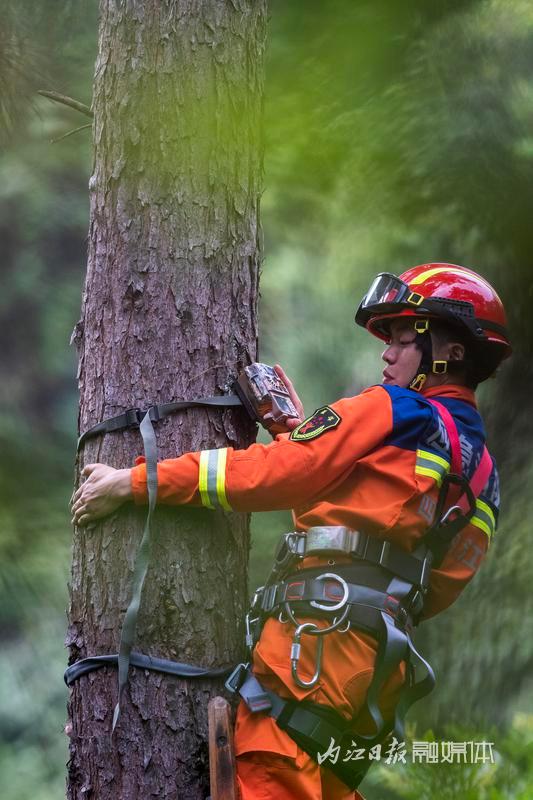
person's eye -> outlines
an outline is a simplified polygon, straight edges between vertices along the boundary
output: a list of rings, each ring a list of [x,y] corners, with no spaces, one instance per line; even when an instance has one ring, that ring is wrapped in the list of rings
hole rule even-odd
[[[400,340],[400,344],[403,346],[406,346],[412,344],[414,341],[414,339],[411,339],[407,340]]]

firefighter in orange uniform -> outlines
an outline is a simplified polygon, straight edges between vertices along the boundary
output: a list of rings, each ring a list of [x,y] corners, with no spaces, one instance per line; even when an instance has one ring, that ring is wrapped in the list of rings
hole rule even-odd
[[[368,751],[401,732],[404,710],[432,687],[432,671],[412,646],[412,626],[450,606],[478,569],[495,531],[499,506],[498,473],[485,447],[485,436],[474,393],[477,384],[490,376],[510,351],[503,306],[494,289],[478,274],[461,266],[433,263],[412,268],[398,277],[385,272],[377,276],[359,307],[355,321],[385,342],[383,383],[318,410],[306,420],[289,420],[288,430],[268,445],[254,444],[242,451],[228,448],[191,453],[158,463],[158,502],[242,511],[293,510],[295,531],[282,540],[270,582],[255,597],[249,622],[255,631],[251,669],[243,664],[232,685],[243,697],[237,715],[235,740],[241,800],[336,800],[361,797],[355,789],[369,766]],[[124,471],[94,463],[84,468],[87,479],[73,499],[73,520],[81,526],[109,513],[125,501],[147,502],[145,465]],[[414,685],[411,666],[419,658],[428,670],[426,680]],[[278,369],[299,409],[299,399],[282,370]]]

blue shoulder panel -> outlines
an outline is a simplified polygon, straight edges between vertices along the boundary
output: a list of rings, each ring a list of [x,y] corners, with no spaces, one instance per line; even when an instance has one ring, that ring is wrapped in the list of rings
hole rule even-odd
[[[445,426],[437,409],[423,396],[409,389],[382,384],[382,388],[389,394],[392,406],[393,428],[389,437],[384,441],[384,445],[395,446],[406,450],[417,451],[417,465],[419,459],[422,466],[429,466],[435,469],[435,459],[431,460],[431,454],[450,463],[451,451],[449,437]],[[468,403],[457,399],[445,397],[435,397],[451,414],[456,424],[460,441],[463,473],[469,481],[480,461],[485,443],[485,431],[479,411]],[[472,523],[491,535],[497,523],[500,500],[499,495],[499,481],[497,468],[493,459],[493,469],[489,479],[480,496]]]
[[[393,422],[393,430],[389,437],[384,441],[384,445],[395,446],[408,450],[415,451],[419,447],[425,431],[434,419],[434,411],[432,406],[419,394],[411,390],[392,385],[382,384],[382,388],[386,390],[391,399]]]

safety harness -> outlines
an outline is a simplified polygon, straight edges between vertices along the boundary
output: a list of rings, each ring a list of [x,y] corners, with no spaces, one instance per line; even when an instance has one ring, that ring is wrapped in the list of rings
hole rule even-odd
[[[264,586],[256,590],[246,621],[247,643],[251,659],[236,668],[226,683],[227,689],[239,693],[252,713],[267,712],[318,764],[326,751],[346,752],[356,745],[364,756],[359,760],[336,759],[325,765],[351,788],[356,789],[371,764],[370,752],[392,734],[403,740],[405,714],[414,703],[432,691],[436,680],[432,668],[414,647],[412,640],[413,629],[421,615],[428,587],[431,568],[440,566],[452,541],[474,515],[477,498],[489,479],[493,466],[488,450],[484,447],[480,462],[470,481],[463,476],[459,435],[454,420],[446,407],[437,401],[428,399],[440,415],[449,436],[451,455],[450,471],[443,479],[433,525],[415,551],[409,554],[392,544],[346,528],[311,528],[304,534],[286,534],[279,544],[272,573]],[[305,689],[314,686],[319,680],[323,636],[335,631],[342,634],[352,627],[370,634],[378,641],[373,677],[364,703],[374,726],[373,734],[363,735],[354,731],[353,724],[332,709],[309,701],[299,701],[283,698],[260,684],[251,669],[252,652],[265,620],[270,616],[277,616],[280,622],[291,622],[295,627],[291,652],[291,673],[295,684]],[[378,705],[379,691],[403,661],[406,665],[406,679],[392,721],[385,721]],[[310,680],[303,680],[297,671],[303,635],[318,636],[315,673]],[[294,570],[295,562],[311,555],[335,556],[350,555],[354,563],[335,565],[335,571],[323,572],[324,568]],[[416,665],[426,670],[423,679],[415,680]],[[325,616],[331,624],[324,628],[315,622]]]
[[[402,738],[404,716],[412,704],[432,690],[435,680],[432,669],[414,647],[411,636],[422,610],[431,568],[439,566],[456,534],[464,528],[475,512],[476,500],[491,474],[492,461],[486,447],[470,483],[463,477],[458,430],[449,411],[437,401],[428,398],[439,414],[449,434],[451,454],[450,472],[443,478],[434,523],[415,552],[410,554],[390,543],[346,528],[320,528],[283,535],[269,581],[256,591],[246,619],[246,642],[250,660],[235,667],[208,669],[131,652],[143,585],[148,566],[151,524],[157,496],[157,447],[153,423],[181,409],[202,406],[224,408],[242,405],[240,397],[228,396],[153,405],[145,411],[135,408],[92,427],[79,438],[78,450],[89,437],[130,427],[139,427],[143,442],[147,469],[148,512],[135,566],[131,601],[125,616],[118,654],[94,656],[79,660],[68,667],[63,678],[69,686],[86,673],[105,666],[118,665],[118,698],[113,717],[113,731],[120,713],[120,704],[130,665],[185,678],[219,678],[232,672],[225,685],[231,692],[238,692],[253,713],[267,712],[315,761],[333,742],[341,747],[356,741],[368,751],[392,732]],[[296,685],[307,688],[316,684],[320,676],[323,636],[334,631],[345,633],[351,627],[367,632],[377,640],[378,646],[373,678],[366,696],[366,707],[376,729],[370,737],[354,733],[353,724],[332,709],[313,702],[285,699],[261,685],[251,670],[250,661],[264,622],[272,615],[295,626],[291,655],[291,673]],[[384,720],[377,701],[382,686],[403,661],[407,666],[407,677],[392,723]],[[311,680],[303,680],[298,671],[302,636],[318,636],[316,670]],[[297,562],[310,555],[330,555],[341,552],[351,557],[352,563],[336,565],[335,572],[324,572],[323,568],[306,568],[291,572]],[[366,761],[326,763],[349,787],[357,788],[371,762]],[[426,676],[415,682],[415,663],[424,667]],[[330,622],[324,628],[314,620]]]

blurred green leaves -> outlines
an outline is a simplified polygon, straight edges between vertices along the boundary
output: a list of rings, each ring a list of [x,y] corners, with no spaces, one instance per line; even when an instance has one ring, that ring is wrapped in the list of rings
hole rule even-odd
[[[419,631],[420,646],[437,668],[439,683],[433,695],[412,715],[441,740],[450,722],[474,726],[477,740],[493,730],[501,760],[493,772],[422,770],[419,765],[376,789],[374,798],[466,797],[523,800],[531,795],[531,721],[516,712],[531,706],[533,646],[529,544],[533,471],[530,444],[532,435],[533,253],[533,10],[528,0],[450,0],[446,2],[371,0],[271,0],[265,111],[265,193],[261,204],[266,249],[262,281],[260,358],[281,363],[294,380],[308,411],[380,380],[380,345],[352,323],[356,304],[375,271],[398,271],[428,260],[450,260],[478,269],[495,283],[508,307],[516,357],[480,393],[491,448],[502,466],[503,504],[500,529],[483,570],[452,609]],[[7,148],[0,154],[1,324],[4,332],[0,370],[0,636],[0,762],[6,800],[58,797],[63,781],[63,633],[70,530],[67,510],[76,430],[75,355],[67,344],[79,310],[84,273],[91,149],[89,130],[51,146],[50,141],[84,122],[76,112],[35,96],[36,88],[55,89],[89,104],[97,35],[96,2],[2,2],[3,24],[0,33],[0,119]],[[250,583],[262,582],[277,535],[292,526],[289,513],[255,516]],[[36,668],[36,653],[44,654],[44,668]]]
[[[529,800],[533,789],[533,715],[517,714],[504,736],[496,730],[475,729],[464,726],[446,726],[438,738],[431,730],[420,737],[413,728],[409,731],[406,764],[385,765],[382,761],[373,768],[361,786],[367,800],[380,800],[385,797],[389,800],[492,800]],[[468,757],[464,763],[449,763],[442,760],[441,744],[445,742],[474,742],[473,758]],[[437,761],[433,763],[423,755],[415,759],[412,755],[412,740],[437,744]],[[486,763],[480,759],[476,762],[476,743],[492,743],[493,764],[490,758],[491,750],[486,749]],[[479,747],[479,755],[483,755],[483,748]]]

